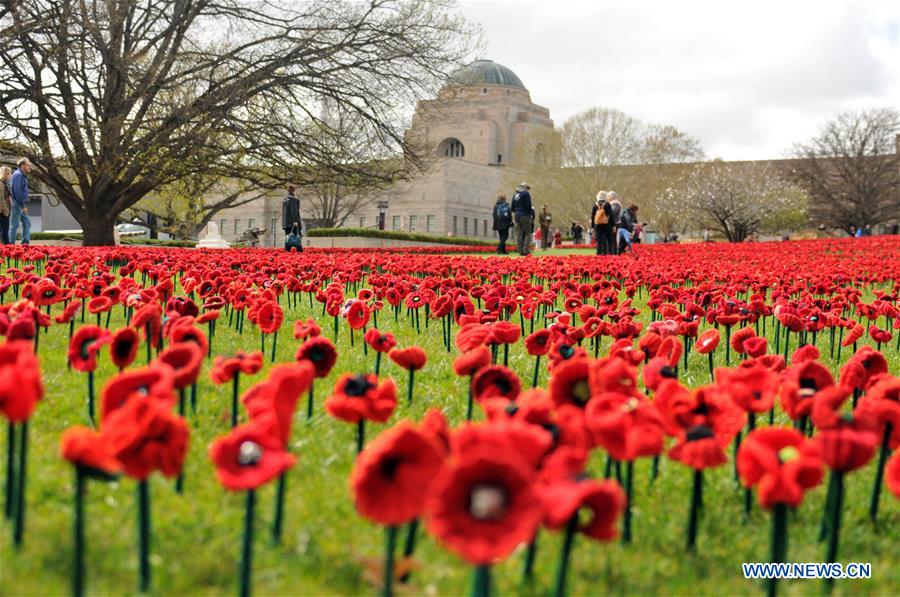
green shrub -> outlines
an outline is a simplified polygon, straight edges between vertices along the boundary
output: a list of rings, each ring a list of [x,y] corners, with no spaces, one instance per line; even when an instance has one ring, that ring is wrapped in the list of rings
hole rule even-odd
[[[373,229],[349,228],[314,228],[307,231],[307,237],[359,237],[421,242],[440,244],[474,246],[494,246],[497,242],[461,237],[449,237],[434,235]]]

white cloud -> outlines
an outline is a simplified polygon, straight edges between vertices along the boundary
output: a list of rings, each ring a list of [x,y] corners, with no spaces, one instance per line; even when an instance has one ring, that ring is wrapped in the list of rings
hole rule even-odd
[[[900,2],[882,2],[767,0],[750,3],[694,1],[633,2],[462,0],[459,7],[466,16],[483,25],[487,47],[484,55],[514,70],[529,89],[535,102],[548,107],[557,124],[589,106],[612,106],[651,122],[676,125],[699,138],[708,154],[729,159],[760,159],[782,156],[792,143],[809,137],[825,119],[842,110],[871,106],[900,106]]]

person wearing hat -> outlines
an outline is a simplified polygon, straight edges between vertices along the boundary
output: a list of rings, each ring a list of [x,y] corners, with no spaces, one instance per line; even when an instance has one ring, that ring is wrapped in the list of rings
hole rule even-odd
[[[618,230],[621,226],[621,221],[623,210],[623,206],[617,197],[617,193],[614,191],[609,191],[607,198],[612,211],[612,231],[611,229],[612,239],[611,243],[612,249],[612,254],[617,254],[616,241],[618,237]]]
[[[591,219],[594,240],[596,241],[596,255],[610,255],[615,254],[615,250],[613,228],[614,217],[611,205],[607,200],[608,193],[605,191],[599,191],[596,196],[596,201],[592,208]]]
[[[530,187],[527,183],[523,182],[517,187],[511,203],[511,207],[514,215],[516,231],[517,249],[520,255],[524,256],[530,254],[531,246],[531,238],[533,230],[534,218],[534,211],[531,196],[529,191]]]

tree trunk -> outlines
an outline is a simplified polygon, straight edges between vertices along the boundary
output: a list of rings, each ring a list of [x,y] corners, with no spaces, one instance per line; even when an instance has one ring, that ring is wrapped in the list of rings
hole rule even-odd
[[[97,218],[91,218],[82,223],[83,237],[83,246],[112,246],[115,244],[114,233],[114,220],[108,220]]]

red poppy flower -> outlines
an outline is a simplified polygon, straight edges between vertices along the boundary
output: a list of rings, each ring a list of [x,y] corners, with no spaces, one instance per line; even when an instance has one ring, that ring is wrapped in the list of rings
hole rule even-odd
[[[187,453],[189,431],[184,419],[175,415],[167,408],[153,400],[129,400],[121,407],[109,413],[103,425],[112,453],[121,464],[125,473],[138,480],[145,480],[153,471],[158,470],[167,477],[175,477],[180,473]]]
[[[841,346],[846,347],[850,346],[857,342],[862,336],[865,332],[865,328],[859,324],[854,324],[850,329],[848,333],[841,342]]]
[[[786,370],[780,393],[780,400],[782,407],[792,420],[796,420],[811,415],[814,397],[818,392],[834,385],[834,380],[827,368],[817,361],[807,361]]]
[[[159,337],[162,326],[162,310],[158,303],[149,303],[138,309],[132,318],[131,325],[137,329],[141,329],[145,337],[145,342],[149,342],[151,346],[156,347],[159,341]]]
[[[870,380],[879,375],[888,373],[888,367],[887,362],[883,354],[870,346],[862,346],[854,354],[849,361],[861,368],[861,384],[859,387],[865,388],[868,384]]]
[[[589,382],[589,362],[587,358],[578,358],[565,361],[553,369],[553,373],[549,385],[549,390],[551,398],[556,405],[570,404],[583,409],[590,399],[592,394]]]
[[[590,395],[598,395],[609,392],[619,393],[628,396],[635,396],[639,394],[637,387],[637,370],[623,359],[612,357],[607,357],[590,362],[589,375]]]
[[[690,435],[694,435],[694,440],[702,440],[709,437],[702,428],[708,428],[722,447],[726,446],[746,422],[746,415],[719,385],[707,385],[689,390],[675,380],[666,380],[659,387],[655,395],[654,403],[662,415],[667,432],[683,441]]]
[[[662,382],[667,379],[677,379],[675,369],[669,365],[669,359],[663,356],[652,358],[643,368],[641,374],[642,379],[647,389],[655,391]]]
[[[259,306],[256,315],[258,328],[265,334],[271,334],[277,331],[280,327],[283,321],[283,311],[277,302],[266,300]]]
[[[113,362],[119,369],[123,369],[129,366],[135,359],[138,351],[140,340],[139,335],[132,327],[126,327],[120,329],[113,334],[110,344],[110,357]]]
[[[357,510],[363,516],[382,525],[391,526],[403,524],[419,517],[422,513],[431,483],[442,467],[443,455],[433,440],[406,421],[381,434],[358,455],[350,480]]]
[[[207,355],[209,351],[209,343],[203,331],[191,324],[185,323],[186,324],[177,325],[172,328],[169,334],[170,341],[174,344],[189,342],[195,344],[199,348],[202,355]]]
[[[460,453],[472,448],[492,445],[498,451],[510,450],[525,460],[530,466],[537,469],[553,446],[553,437],[550,431],[537,425],[527,423],[522,420],[506,418],[479,424],[469,423],[464,424],[453,434],[451,442],[455,453]]]
[[[473,446],[448,463],[434,481],[426,505],[428,530],[451,550],[474,565],[488,565],[505,558],[519,545],[532,539],[543,517],[543,505],[534,488],[535,471],[513,452],[496,450],[493,446]]]
[[[170,345],[158,355],[158,361],[172,368],[174,375],[174,388],[183,389],[197,382],[204,355],[196,344],[187,342]]]
[[[643,398],[629,397],[614,393],[607,393],[591,399],[585,410],[586,421],[596,444],[607,450],[612,458],[619,461],[632,461],[640,457],[660,454],[664,448],[664,430],[662,417],[652,403]]]
[[[720,334],[718,330],[714,328],[710,328],[698,336],[695,345],[695,351],[701,354],[707,354],[713,352],[717,347],[720,341]]]
[[[67,354],[70,365],[77,371],[84,372],[90,372],[97,369],[97,356],[102,346],[111,341],[111,334],[106,330],[94,325],[80,327],[73,336]]]
[[[53,318],[56,322],[61,324],[68,323],[74,319],[81,309],[81,302],[74,300],[67,303],[64,308],[63,312]]]
[[[224,488],[231,491],[239,491],[255,489],[279,476],[292,467],[297,459],[286,450],[277,436],[271,432],[270,421],[256,420],[236,427],[228,434],[213,441],[209,448],[209,457],[216,467],[217,478]]]
[[[456,358],[453,364],[454,372],[459,376],[472,376],[481,369],[491,364],[491,351],[483,345],[462,354]]]
[[[30,418],[38,402],[42,399],[44,390],[41,378],[40,363],[34,353],[32,342],[24,341],[8,341],[0,345],[0,411],[7,420],[13,423],[23,422]]]
[[[495,343],[500,344],[513,344],[517,342],[521,335],[521,329],[519,325],[508,321],[498,321],[491,326],[492,334]]]
[[[830,469],[842,472],[852,471],[863,466],[871,460],[879,440],[874,430],[867,426],[864,419],[848,417],[842,418],[837,426],[819,431],[814,439],[817,443],[824,461]]]
[[[783,326],[792,332],[797,333],[801,331],[804,327],[803,320],[794,312],[783,306],[780,306],[775,308],[775,316],[781,324]]]
[[[317,324],[314,319],[310,318],[305,321],[297,320],[294,325],[294,338],[304,340],[311,337],[319,336],[321,333],[321,328]]]
[[[327,412],[336,418],[347,422],[354,423],[364,420],[379,422],[384,422],[388,420],[396,407],[396,384],[389,378],[380,382],[374,374],[360,374],[346,373],[341,375],[335,384],[332,395],[325,401],[325,408]]]
[[[173,393],[174,387],[174,373],[171,367],[155,361],[151,366],[124,371],[111,378],[105,385],[101,392],[101,426],[105,425],[108,417],[132,398],[148,399],[159,403],[165,408],[171,408],[176,404],[176,399]]]
[[[24,314],[15,318],[9,325],[6,334],[8,341],[17,341],[24,340],[29,342],[33,341],[37,332],[37,325],[33,316]]]
[[[370,310],[368,306],[364,301],[351,299],[344,308],[344,315],[347,320],[349,326],[353,329],[362,329],[368,323],[370,316]]]
[[[296,363],[275,366],[269,371],[268,378],[252,386],[242,398],[252,420],[273,414],[277,425],[278,436],[286,447],[289,442],[291,426],[296,408],[297,401],[312,385],[315,373],[314,367],[307,360]]]
[[[109,444],[105,435],[97,431],[82,426],[73,426],[64,431],[60,440],[60,453],[65,460],[90,472],[95,471],[106,475],[115,474],[121,469],[121,465],[111,452]]]
[[[487,343],[491,338],[491,334],[490,330],[486,325],[480,324],[468,324],[461,327],[456,335],[455,342],[457,347],[462,352],[467,352]]]
[[[426,413],[419,427],[420,432],[433,440],[443,456],[449,455],[451,448],[450,430],[446,418],[441,411],[435,408],[431,408]]]
[[[893,337],[890,331],[881,329],[874,325],[869,326],[869,334],[873,341],[882,344],[890,343]]]
[[[808,361],[817,360],[820,356],[820,351],[813,345],[807,344],[798,348],[791,356],[791,363],[796,365]]]
[[[329,374],[337,359],[337,352],[333,342],[322,336],[308,338],[298,349],[295,358],[297,361],[306,360],[312,363],[315,369],[317,378],[324,378]]]
[[[888,462],[885,473],[885,480],[887,488],[897,497],[900,498],[900,452],[895,452],[894,454]]]
[[[114,306],[113,302],[109,296],[97,296],[88,301],[87,306],[88,312],[95,314],[107,312]]]
[[[194,323],[200,324],[209,323],[218,320],[220,316],[220,310],[209,310],[197,316]]]
[[[669,452],[669,457],[686,465],[696,470],[702,470],[727,463],[727,457],[721,445],[721,440],[717,438],[712,428],[705,424],[701,424],[687,429],[682,438]]]
[[[741,444],[737,457],[737,469],[743,483],[747,487],[757,486],[759,503],[768,510],[778,503],[794,507],[800,506],[806,491],[820,484],[823,476],[822,460],[813,442],[805,438],[803,434],[796,430],[779,427],[769,427],[753,430]]]
[[[608,480],[602,481],[590,479],[554,481],[540,486],[539,491],[546,510],[544,522],[549,529],[558,530],[565,528],[573,516],[585,513],[585,522],[579,522],[577,531],[593,539],[600,541],[611,541],[618,536],[617,522],[624,510],[626,503],[625,494],[616,482]]]
[[[743,343],[744,354],[752,358],[764,356],[767,351],[767,339],[763,337],[753,336],[753,337],[746,339]]]
[[[411,346],[404,349],[395,349],[390,351],[389,356],[392,361],[399,366],[407,370],[417,371],[423,368],[427,361],[427,356],[424,350],[417,346]]]
[[[715,379],[724,392],[744,411],[750,413],[760,413],[768,411],[773,407],[778,387],[778,375],[761,365],[757,364],[751,367],[739,367],[731,369],[719,368],[715,369]]]
[[[364,340],[375,352],[385,353],[389,352],[397,343],[393,334],[389,332],[382,332],[375,328],[369,328],[364,335]]]
[[[472,378],[472,386],[473,396],[479,403],[488,398],[499,397],[515,400],[521,391],[521,382],[514,372],[507,368],[499,365],[490,365],[480,369]]]
[[[854,415],[870,422],[872,427],[877,429],[878,436],[883,438],[886,426],[890,425],[891,434],[888,440],[890,449],[895,450],[900,448],[900,378],[891,376],[881,376],[871,384],[865,396],[861,398]]]
[[[639,338],[638,347],[650,358],[654,357],[662,341],[662,337],[653,331],[650,331]]]
[[[262,369],[263,361],[263,355],[261,351],[257,351],[250,353],[239,351],[233,355],[227,357],[217,356],[214,361],[214,365],[210,372],[210,377],[213,382],[217,384],[222,384],[231,381],[236,373],[252,375],[258,372]]]
[[[732,349],[739,354],[745,354],[744,342],[751,338],[756,337],[756,333],[752,327],[745,327],[737,330],[731,334],[730,345]]]

